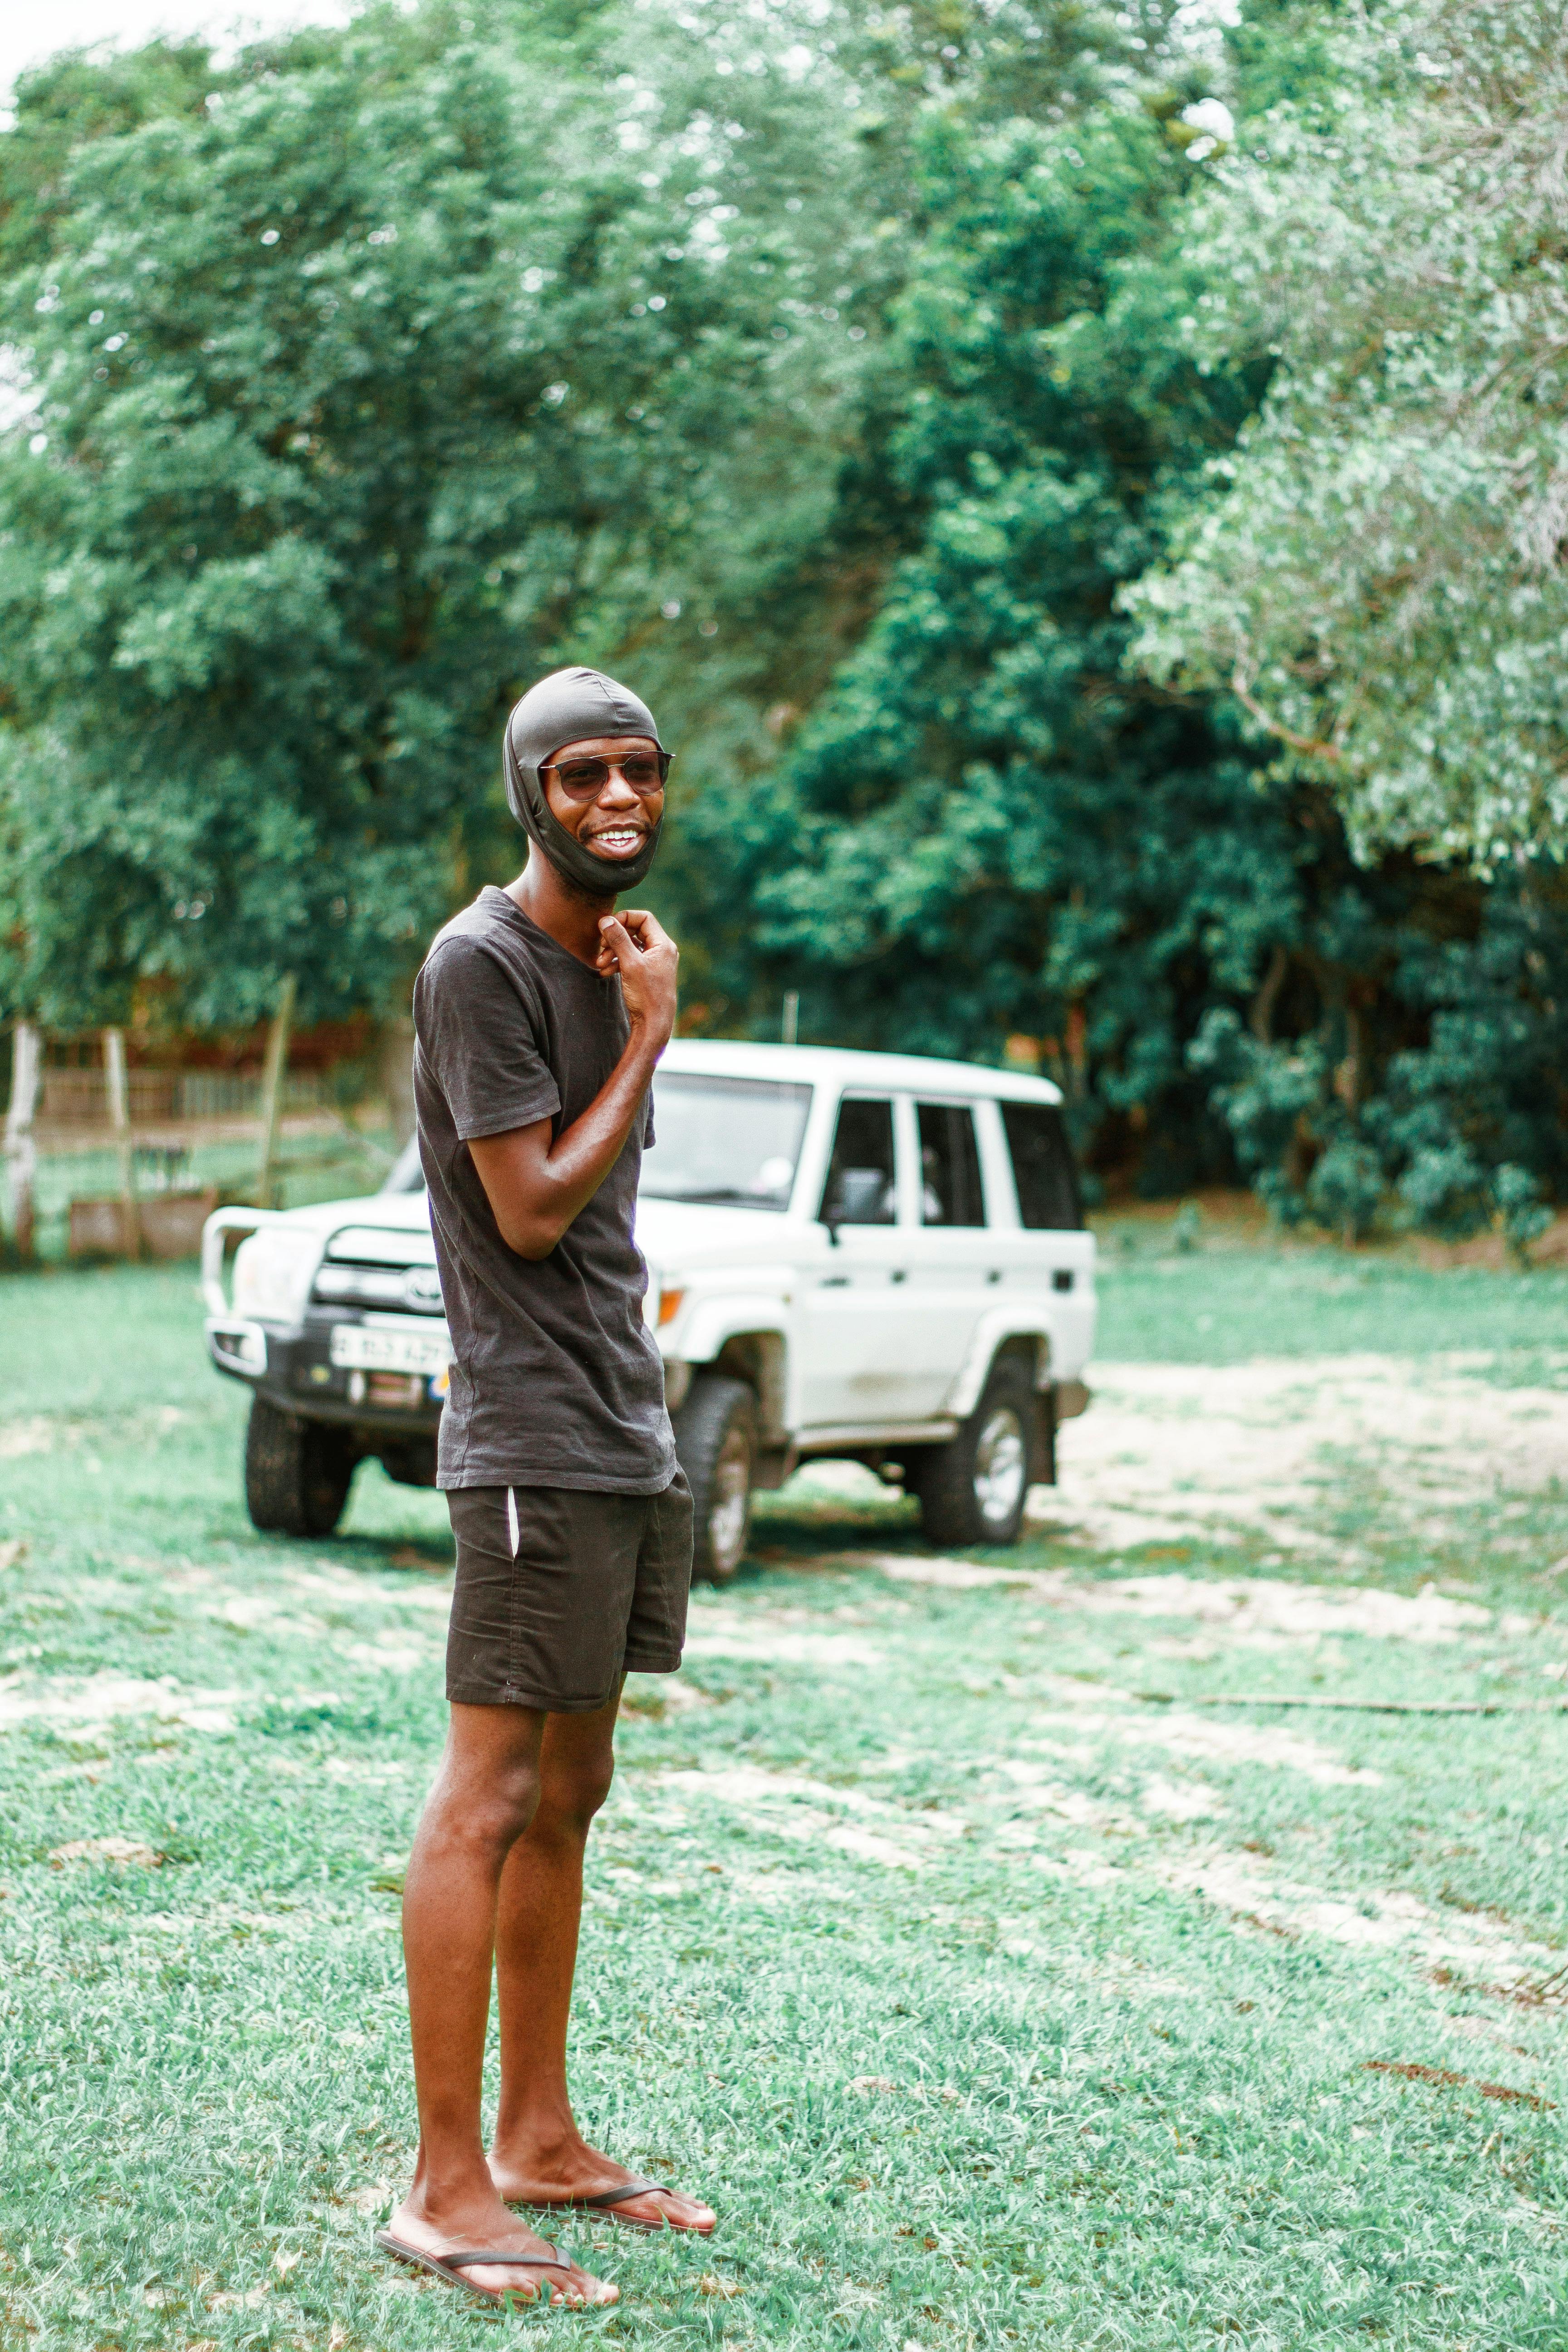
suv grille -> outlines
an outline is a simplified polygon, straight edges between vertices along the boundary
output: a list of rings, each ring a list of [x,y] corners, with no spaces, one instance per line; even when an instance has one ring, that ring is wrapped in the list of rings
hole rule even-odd
[[[444,1313],[438,1273],[427,1245],[421,1247],[422,1236],[371,1228],[348,1229],[334,1236],[314,1279],[311,1301],[325,1305],[350,1304],[437,1317]]]

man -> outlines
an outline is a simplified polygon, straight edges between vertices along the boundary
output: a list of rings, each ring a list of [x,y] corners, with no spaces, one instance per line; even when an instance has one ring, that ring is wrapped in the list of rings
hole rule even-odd
[[[583,2139],[568,2100],[565,2050],[587,1831],[610,1785],[614,1725],[626,1671],[673,1672],[680,1662],[691,1561],[691,1498],[676,1461],[658,1354],[642,1316],[646,1274],[632,1235],[641,1151],[650,1134],[649,1084],[676,1015],[677,949],[650,914],[614,907],[648,872],[660,834],[668,762],[651,714],[635,695],[593,670],[565,669],[542,681],[511,711],[503,751],[509,802],[531,839],[527,868],[506,890],[489,887],[437,936],[416,982],[415,1082],[420,1144],[454,1359],[437,1459],[458,1545],[447,1658],[448,1746],[418,1830],[405,1885],[404,1928],[420,2138],[414,2184],[378,2244],[489,2301],[615,2302],[618,2290],[583,2271],[507,2210],[510,2204],[591,2207],[640,2229],[712,2230],[710,2208],[638,2178]],[[499,1988],[501,2081],[496,2134],[486,2158],[479,2098],[493,1962]]]

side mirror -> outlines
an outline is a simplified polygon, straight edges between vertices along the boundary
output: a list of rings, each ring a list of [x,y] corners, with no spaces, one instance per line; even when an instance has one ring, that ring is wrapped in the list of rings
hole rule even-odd
[[[881,1168],[840,1167],[832,1178],[821,1213],[821,1220],[827,1227],[834,1245],[838,1244],[838,1228],[845,1223],[857,1225],[891,1222],[887,1213],[891,1189],[889,1173]]]

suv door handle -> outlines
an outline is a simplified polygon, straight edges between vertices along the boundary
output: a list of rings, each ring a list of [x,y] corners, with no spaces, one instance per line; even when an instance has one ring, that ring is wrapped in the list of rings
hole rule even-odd
[[[897,1268],[890,1271],[889,1279],[892,1284],[903,1284],[908,1278],[908,1268]]]
[[[844,1275],[836,1275],[823,1277],[819,1285],[820,1287],[833,1287],[850,1286],[850,1276]]]

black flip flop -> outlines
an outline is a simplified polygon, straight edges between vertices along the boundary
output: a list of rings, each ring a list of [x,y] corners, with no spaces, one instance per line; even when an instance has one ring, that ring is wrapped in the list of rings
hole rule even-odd
[[[464,2268],[487,2264],[571,2271],[572,2260],[553,2248],[540,2255],[523,2254],[515,2250],[479,2250],[449,2252],[440,2255],[400,2241],[385,2231],[376,2231],[374,2244],[401,2261],[426,2270],[483,2302],[504,2306],[512,2295],[524,2300],[524,2292],[521,2287],[495,2290],[480,2286],[462,2274]],[[543,2282],[531,2301],[548,2300],[547,2285]]]
[[[654,2222],[614,2210],[619,2204],[653,2190],[672,2196],[677,2193],[669,2184],[662,2184],[640,2176],[627,2181],[600,2192],[548,2200],[513,2200],[544,2211],[574,2209],[603,2211],[622,2225],[650,2234],[679,2231],[681,2226],[667,2220]],[[714,2234],[712,2231],[686,2230],[680,2233],[706,2238]]]

